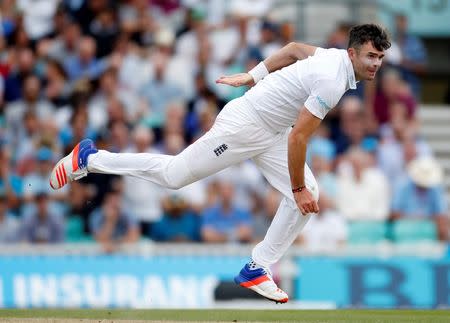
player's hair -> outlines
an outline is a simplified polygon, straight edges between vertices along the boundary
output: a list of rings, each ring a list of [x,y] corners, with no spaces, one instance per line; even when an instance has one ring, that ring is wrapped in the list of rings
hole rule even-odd
[[[360,24],[362,25],[357,25],[351,28],[349,32],[349,39],[348,48],[352,47],[358,49],[364,44],[370,41],[376,49],[380,51],[390,48],[391,44],[387,33],[381,26],[374,24]]]

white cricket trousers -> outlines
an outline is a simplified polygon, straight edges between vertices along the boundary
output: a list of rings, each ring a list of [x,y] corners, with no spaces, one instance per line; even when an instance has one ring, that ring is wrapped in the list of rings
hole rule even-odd
[[[256,112],[244,98],[238,98],[228,103],[218,116],[212,128],[204,135],[176,156],[146,153],[112,153],[102,150],[88,157],[88,172],[135,176],[158,184],[168,188],[177,189],[215,173],[232,165],[248,159],[252,159],[268,181],[273,187],[281,192],[284,196],[263,241],[256,245],[252,252],[252,259],[260,265],[268,267],[279,260],[296,238],[309,219],[311,215],[303,216],[297,206],[293,196],[288,168],[287,142],[290,129],[280,133],[274,133],[266,129]],[[318,200],[318,189],[316,181],[309,167],[305,164],[305,185]]]

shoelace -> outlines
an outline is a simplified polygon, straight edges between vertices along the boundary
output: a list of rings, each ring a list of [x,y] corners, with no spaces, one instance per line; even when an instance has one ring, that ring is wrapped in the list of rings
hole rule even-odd
[[[261,268],[263,270],[264,274],[268,275],[272,280],[272,274],[271,270],[267,267],[262,267],[257,266],[257,265],[253,260],[247,265],[251,268],[250,269],[254,270],[258,268]]]

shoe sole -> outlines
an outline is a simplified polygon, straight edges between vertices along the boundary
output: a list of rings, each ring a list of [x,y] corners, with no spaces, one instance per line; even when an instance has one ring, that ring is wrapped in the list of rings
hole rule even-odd
[[[275,302],[277,304],[283,304],[288,302],[289,298],[279,299],[275,299],[271,298],[268,294],[255,284],[254,284],[250,281],[246,280],[246,278],[241,275],[239,275],[234,278],[234,282],[240,286],[244,288],[249,289],[253,291],[267,299],[267,300]]]

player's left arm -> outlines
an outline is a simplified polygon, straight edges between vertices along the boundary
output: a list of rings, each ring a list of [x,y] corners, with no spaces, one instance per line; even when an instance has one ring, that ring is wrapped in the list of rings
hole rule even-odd
[[[322,120],[313,114],[305,107],[303,107],[300,112],[296,122],[288,138],[288,163],[291,185],[296,203],[303,215],[310,213],[317,213],[319,210],[318,204],[310,191],[306,187],[305,178],[304,174],[305,170],[306,152],[308,141],[320,124]]]
[[[240,73],[228,76],[223,76],[216,80],[216,83],[220,83],[237,87],[245,85],[250,86],[256,83],[266,75],[282,68],[290,65],[299,60],[302,60],[315,54],[318,47],[302,43],[291,42],[280,49],[260,63],[253,69],[247,73]]]
[[[302,60],[314,55],[318,47],[302,43],[291,42],[264,60],[263,62],[267,69],[269,73],[276,71],[282,68],[290,65],[299,60]]]

